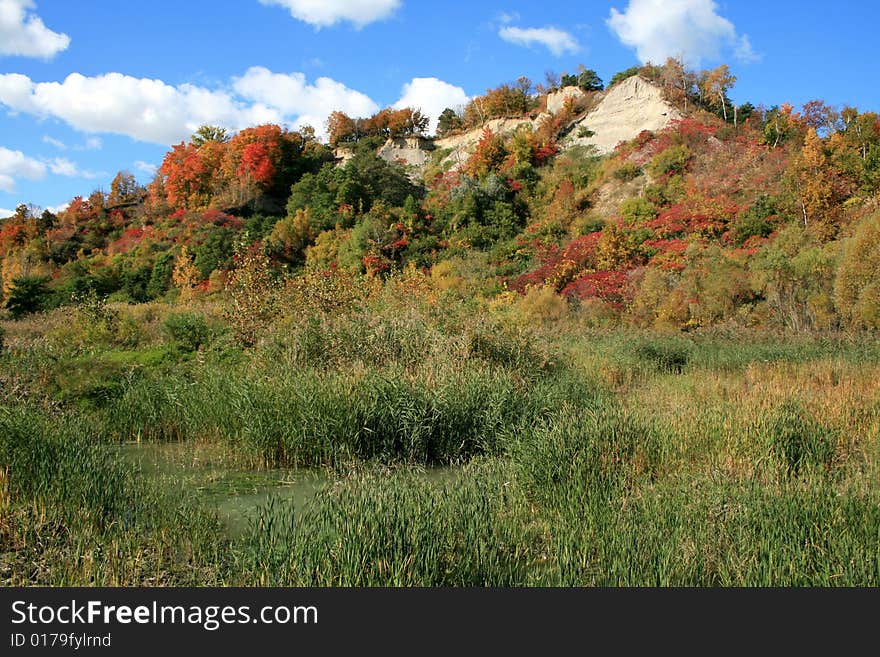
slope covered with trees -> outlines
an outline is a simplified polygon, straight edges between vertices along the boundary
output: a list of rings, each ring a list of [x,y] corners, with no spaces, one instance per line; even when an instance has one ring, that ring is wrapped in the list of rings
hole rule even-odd
[[[110,192],[75,198],[64,212],[36,214],[24,206],[0,225],[3,303],[15,315],[68,302],[88,289],[117,300],[139,302],[179,295],[173,270],[193,265],[189,284],[197,294],[222,294],[239,251],[254,249],[266,255],[277,275],[316,269],[376,276],[411,265],[437,274],[475,279],[486,298],[535,295],[547,287],[588,320],[685,329],[727,322],[786,327],[797,330],[872,327],[880,325],[877,287],[869,267],[876,259],[877,194],[880,183],[880,117],[851,107],[833,108],[818,100],[801,107],[734,105],[728,97],[736,79],[726,66],[694,73],[673,60],[615,74],[611,86],[636,74],[656,84],[685,117],[659,133],[645,133],[601,159],[585,148],[561,148],[561,138],[583,107],[575,107],[504,136],[485,129],[470,159],[452,172],[439,154],[420,180],[375,156],[375,147],[390,137],[423,134],[428,121],[417,109],[385,110],[362,120],[334,112],[327,125],[330,147],[347,146],[355,155],[340,165],[310,129],[291,131],[271,124],[233,134],[209,125],[167,153],[154,180],[143,189],[127,171],[115,177]],[[595,72],[582,68],[574,75],[553,76],[537,88],[526,78],[494,89],[441,116],[439,134],[477,129],[492,118],[538,116],[547,93],[574,84],[590,95],[604,88]]]

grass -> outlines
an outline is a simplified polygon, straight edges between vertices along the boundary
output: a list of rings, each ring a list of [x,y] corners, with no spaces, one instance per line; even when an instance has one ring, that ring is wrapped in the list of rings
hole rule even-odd
[[[12,585],[568,586],[572,585],[877,586],[880,582],[880,351],[870,336],[770,336],[739,332],[671,336],[622,330],[585,333],[571,320],[531,329],[500,325],[490,312],[401,304],[393,298],[381,305],[283,317],[253,350],[237,348],[211,311],[194,307],[181,313],[157,306],[116,309],[113,328],[104,317],[68,325],[55,315],[6,323],[0,366],[0,582]],[[309,501],[280,495],[254,511],[251,526],[232,535],[212,504],[229,481],[271,481],[276,468],[308,468],[327,481]],[[179,443],[194,460],[210,458],[216,482],[182,469],[166,476],[121,455],[118,444],[131,441],[149,444]],[[450,477],[426,477],[425,467],[451,466]],[[117,330],[135,316],[145,319],[139,332]],[[74,334],[77,330],[101,337],[95,342]]]

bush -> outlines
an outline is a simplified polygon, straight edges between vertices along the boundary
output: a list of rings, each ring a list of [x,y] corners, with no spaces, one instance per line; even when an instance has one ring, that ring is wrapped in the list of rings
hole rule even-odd
[[[621,214],[628,224],[636,224],[656,218],[657,214],[657,209],[655,205],[645,198],[637,197],[633,197],[622,202],[619,209]]]
[[[164,327],[169,336],[182,351],[191,352],[197,351],[202,346],[210,342],[213,336],[212,332],[203,316],[195,313],[176,313],[169,316],[164,323]]]
[[[661,152],[653,158],[648,167],[651,174],[655,177],[666,175],[682,173],[685,169],[688,162],[691,156],[691,152],[686,145],[679,145],[670,147]]]
[[[623,182],[631,181],[639,176],[643,173],[641,168],[633,162],[627,162],[615,170],[612,175],[616,179]]]

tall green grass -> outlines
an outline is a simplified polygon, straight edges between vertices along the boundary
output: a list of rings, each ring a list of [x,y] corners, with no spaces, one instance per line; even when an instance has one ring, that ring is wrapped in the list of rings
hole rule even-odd
[[[659,335],[644,333],[584,334],[559,324],[560,335],[506,329],[484,316],[434,316],[427,310],[393,310],[293,318],[248,352],[229,345],[222,330],[193,314],[169,315],[163,345],[159,312],[148,343],[65,350],[53,342],[27,341],[15,329],[0,362],[0,562],[2,583],[115,585],[152,584],[487,586],[534,585],[693,585],[880,586],[880,394],[873,385],[880,349],[872,339],[705,334]],[[325,470],[330,482],[309,505],[277,500],[261,510],[245,535],[230,535],[205,499],[170,477],[159,478],[118,456],[118,442],[139,441],[209,444],[227,468],[303,467]],[[423,467],[448,464],[454,474],[440,481],[424,476]]]
[[[225,441],[266,465],[304,467],[339,465],[353,459],[433,465],[460,462],[478,455],[504,453],[510,433],[531,425],[550,414],[565,400],[587,399],[596,394],[595,387],[569,376],[528,380],[507,369],[472,366],[457,371],[423,372],[413,376],[399,369],[325,373],[311,369],[285,371],[266,376],[252,370],[233,371],[215,366],[198,367],[191,375],[136,380],[106,411],[106,432],[120,440],[142,439],[157,440],[211,439]]]
[[[111,447],[96,440],[97,426],[81,417],[50,416],[33,409],[0,407],[0,550],[12,565],[10,573],[2,573],[3,581],[11,585],[75,585],[196,584],[216,581],[224,547],[219,522],[211,515],[181,500],[180,491],[162,491],[150,486],[132,465],[119,461]]]
[[[436,482],[405,470],[379,476],[374,473],[358,475],[326,490],[314,505],[302,509],[271,505],[263,508],[238,552],[236,566],[249,581],[272,585],[318,586],[513,586],[530,584],[535,580],[540,538],[529,525],[527,508],[506,464],[493,462],[465,467],[452,481]]]

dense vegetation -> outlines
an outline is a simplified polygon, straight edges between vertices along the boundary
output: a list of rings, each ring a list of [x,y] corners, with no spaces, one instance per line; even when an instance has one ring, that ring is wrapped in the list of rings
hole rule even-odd
[[[560,144],[567,130],[603,88],[593,71],[549,77],[541,91],[580,85],[584,100],[532,129],[499,136],[486,129],[470,160],[454,171],[442,165],[442,151],[421,177],[376,156],[375,147],[388,137],[418,134],[426,125],[418,112],[386,110],[365,120],[335,115],[336,144],[351,151],[343,164],[310,132],[263,125],[233,135],[207,126],[168,153],[154,182],[143,188],[127,173],[56,215],[22,206],[0,225],[3,303],[7,317],[0,322],[0,579],[4,584],[169,585],[868,585],[880,584],[880,351],[875,334],[880,325],[880,116],[850,108],[731,105],[728,94],[735,80],[726,67],[694,74],[672,61],[613,76],[611,86],[637,73],[661,86],[686,117],[661,133],[644,133],[606,157]],[[445,113],[448,132],[479,128],[490,118],[539,115],[546,99],[525,79]],[[217,507],[243,477],[250,489],[271,492],[305,472],[319,473],[324,483],[309,501],[275,499],[255,510],[243,531],[232,531]],[[125,455],[130,444],[180,447],[181,463],[172,477]]]

